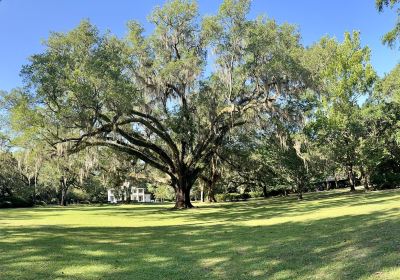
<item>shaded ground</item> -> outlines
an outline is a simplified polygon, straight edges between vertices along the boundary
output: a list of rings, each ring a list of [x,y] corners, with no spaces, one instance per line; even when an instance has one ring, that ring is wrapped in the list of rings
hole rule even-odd
[[[400,279],[400,191],[386,191],[382,192],[360,193],[327,192],[305,195],[305,201],[299,202],[293,197],[209,205],[203,203],[198,209],[183,211],[165,211],[170,205],[93,206],[61,208],[10,209],[0,210],[0,279],[247,279]]]

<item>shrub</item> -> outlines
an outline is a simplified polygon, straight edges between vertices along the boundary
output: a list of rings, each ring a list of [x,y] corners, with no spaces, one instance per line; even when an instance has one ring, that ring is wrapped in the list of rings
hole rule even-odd
[[[247,193],[249,194],[251,198],[256,198],[263,197],[263,193],[259,191],[254,191]]]
[[[238,201],[241,197],[241,194],[237,193],[229,193],[227,199],[230,201],[234,202]]]
[[[44,201],[37,201],[36,204],[38,206],[45,206],[48,204]]]
[[[90,200],[91,203],[107,203],[108,201],[106,196],[99,195],[97,196],[92,196]]]
[[[68,200],[73,201],[79,201],[77,202],[88,201],[90,199],[89,195],[83,191],[79,189],[74,189],[70,191],[67,196]]]
[[[33,205],[32,201],[28,199],[25,199],[21,197],[15,196],[10,196],[12,197],[7,197],[7,200],[4,200],[0,201],[0,208],[7,208],[16,207],[14,208],[23,207],[32,207]]]
[[[239,201],[240,199],[245,200],[249,198],[249,195],[246,193],[242,194],[236,193],[226,193],[224,194],[219,194],[215,195],[217,202],[224,202],[228,201],[233,202]]]
[[[88,200],[83,200],[78,203],[82,204],[90,204],[92,203]]]
[[[217,194],[216,193],[215,198],[217,202],[222,202],[226,201],[226,194]]]
[[[7,200],[5,201],[0,201],[0,208],[11,208],[13,207],[11,202]]]
[[[374,174],[371,179],[371,180],[373,184],[377,190],[390,189],[395,188],[400,185],[400,174],[392,172],[388,172],[386,173]]]
[[[31,207],[33,206],[33,202],[29,199],[26,199],[21,197],[15,196],[14,196],[10,198],[12,200],[10,200],[14,208],[15,207]]]

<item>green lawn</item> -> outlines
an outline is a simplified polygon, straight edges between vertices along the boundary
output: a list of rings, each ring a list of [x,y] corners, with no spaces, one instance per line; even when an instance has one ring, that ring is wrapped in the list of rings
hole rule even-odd
[[[400,279],[400,191],[391,191],[351,194],[343,191],[305,195],[305,201],[299,202],[293,197],[220,204],[200,204],[198,209],[182,211],[168,211],[169,205],[87,206],[61,208],[55,207],[28,209],[0,209],[0,280],[25,279]]]

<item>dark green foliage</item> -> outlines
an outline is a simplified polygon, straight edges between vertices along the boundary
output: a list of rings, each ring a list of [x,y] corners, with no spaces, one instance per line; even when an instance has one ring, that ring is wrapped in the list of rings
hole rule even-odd
[[[0,198],[0,208],[16,208],[27,207],[31,207],[33,206],[33,202],[32,199],[28,199],[13,195],[14,196]]]
[[[229,193],[217,194],[215,197],[218,203],[219,202],[236,202],[240,200],[242,200],[244,201],[249,199],[250,197],[249,193],[246,192],[241,194],[239,193]]]
[[[386,159],[379,164],[374,172],[371,177],[371,183],[374,189],[387,189],[396,188],[400,186],[400,164],[399,160],[390,159]]]

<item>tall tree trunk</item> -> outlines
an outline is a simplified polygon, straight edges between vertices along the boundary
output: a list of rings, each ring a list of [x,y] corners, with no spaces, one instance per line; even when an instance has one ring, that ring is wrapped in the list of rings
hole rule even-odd
[[[201,184],[201,189],[200,198],[201,202],[204,202],[204,181],[202,185]]]
[[[370,174],[372,173],[367,171],[369,170],[365,170],[361,165],[361,174],[363,185],[365,190],[368,191],[370,190]]]
[[[62,206],[64,205],[64,195],[62,189],[61,191],[60,197],[60,201],[59,205]]]
[[[33,198],[33,205],[36,205],[36,197],[37,189],[38,175],[39,171],[38,170],[39,168],[38,167],[39,163],[38,160],[36,160],[35,165],[34,183]]]
[[[369,176],[367,173],[364,178],[364,183],[363,181],[364,189],[367,191],[371,190],[370,189],[369,180],[370,182]]]
[[[187,188],[183,188],[180,186],[176,186],[176,190],[175,192],[176,196],[176,200],[174,208],[179,209],[189,208],[193,208],[194,207],[191,202],[190,199],[190,189],[188,190]]]
[[[190,193],[190,189],[188,188],[187,190],[186,188],[184,192],[185,196],[185,208],[192,208],[194,207],[191,202]]]
[[[263,184],[262,188],[263,186],[263,197],[266,198],[267,198],[268,194],[267,192],[267,188],[266,184]]]
[[[364,187],[366,191],[369,191],[371,188],[371,178],[370,174],[371,174],[370,172],[366,172],[364,176]]]
[[[301,182],[299,185],[298,183],[297,190],[297,194],[298,200],[302,200],[303,198],[303,186]]]
[[[300,178],[297,179],[297,190],[296,188],[298,200],[302,200],[303,198],[303,193],[305,184],[304,183],[304,179],[300,177]]]
[[[131,188],[133,188],[129,185],[126,190],[126,201],[127,203],[131,203]]]
[[[207,201],[210,202],[216,202],[215,193],[216,182],[217,182],[220,177],[220,173],[218,172],[217,165],[217,158],[215,154],[211,159],[209,172],[207,172],[207,175],[201,175],[200,177],[204,183],[206,187],[207,191]]]
[[[60,205],[63,206],[67,206],[66,193],[67,192],[63,189],[61,194],[61,198]]]
[[[348,168],[348,178],[350,185],[350,191],[353,192],[356,190],[355,187],[355,177],[353,169],[353,167],[351,164]]]
[[[209,187],[208,192],[208,201],[211,202],[216,202],[215,195],[215,189],[216,183],[220,177],[219,174],[217,166],[217,157],[218,156],[214,155],[211,160],[211,170],[210,179],[208,183],[209,184],[208,187]]]
[[[175,182],[173,182],[174,190],[175,188],[176,202],[174,208],[179,209],[189,208],[193,208],[194,207],[191,202],[190,197],[190,191],[195,182],[197,178],[197,177],[187,172],[182,172],[179,177],[179,179]]]
[[[214,178],[208,181],[208,202],[216,202],[215,193],[215,182]]]
[[[303,195],[302,191],[298,191],[297,196],[298,196],[298,200],[302,200],[303,199]]]
[[[66,194],[67,196],[68,187],[66,178],[63,176],[60,180],[60,206],[65,206],[67,205]]]
[[[121,191],[121,199],[122,203],[125,203],[126,201],[126,191],[125,186],[122,186]]]
[[[37,174],[36,172],[34,178],[34,182],[33,197],[33,205],[36,205],[36,200],[37,184]]]
[[[204,175],[202,175],[201,178],[203,182],[202,189],[201,188],[202,196],[202,200],[204,203],[204,186],[206,187],[207,195],[207,201],[210,202],[216,202],[215,195],[215,186],[216,178],[210,178]]]
[[[59,205],[62,206],[63,206],[64,202],[64,195],[63,191],[64,185],[64,181],[63,176],[60,180],[60,185],[59,196],[60,194]]]

